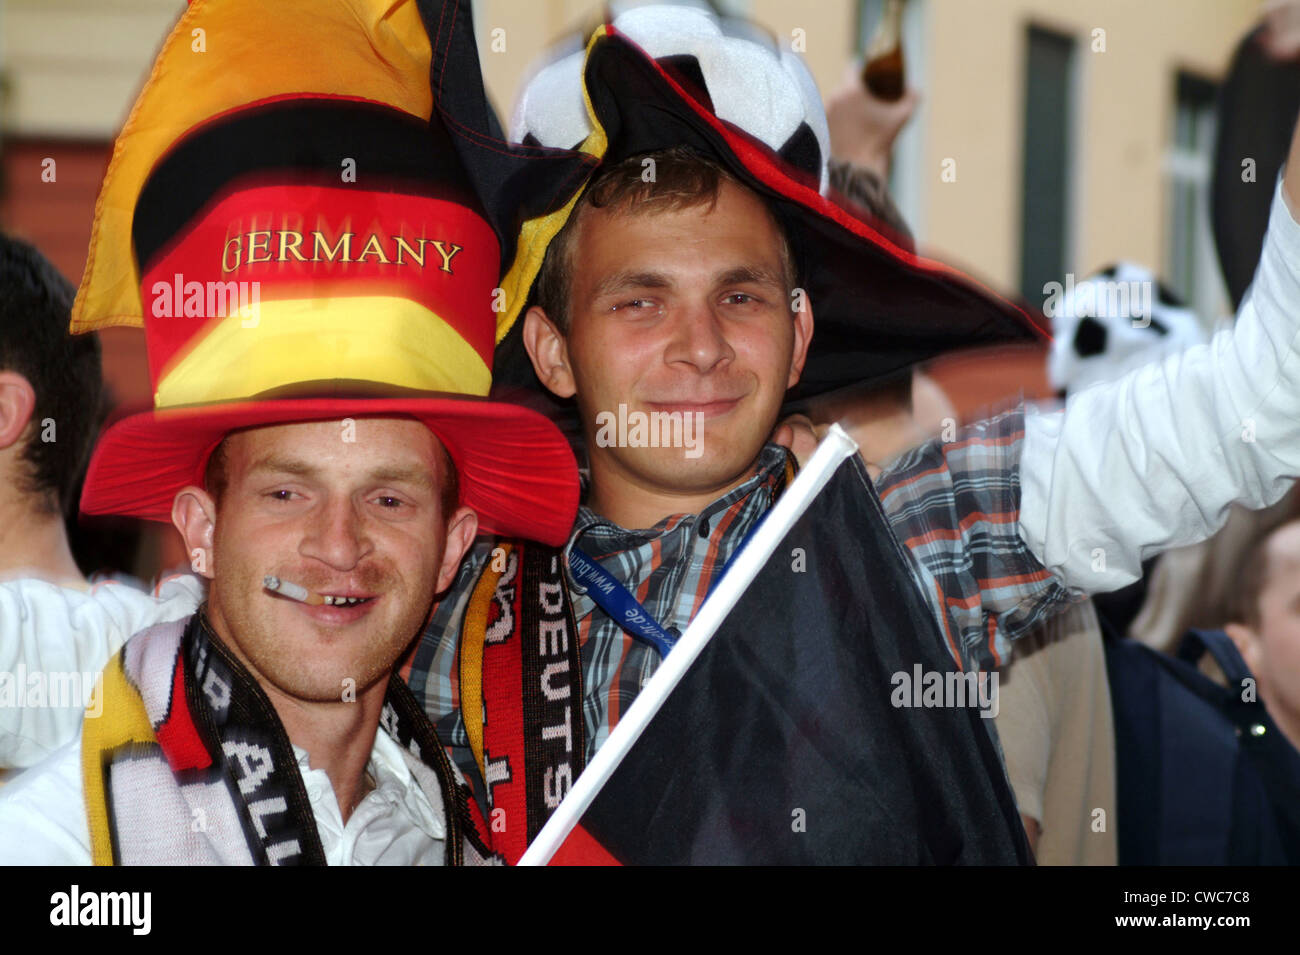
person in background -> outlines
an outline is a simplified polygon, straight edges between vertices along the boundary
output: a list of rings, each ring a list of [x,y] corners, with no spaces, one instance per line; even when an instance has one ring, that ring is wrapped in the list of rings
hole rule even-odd
[[[0,619],[27,620],[29,607],[37,607],[79,631],[105,620],[109,625],[103,654],[141,626],[142,620],[176,620],[191,613],[204,594],[200,579],[186,575],[161,582],[153,594],[113,581],[90,586],[72,554],[64,516],[73,512],[102,412],[103,392],[100,343],[96,335],[70,335],[68,325],[75,289],[31,244],[0,235],[0,580],[10,581],[0,598]],[[67,706],[20,707],[12,710],[25,735],[0,740],[0,766],[25,766],[36,762],[54,749],[39,742],[41,730],[82,709],[85,701]],[[20,663],[29,673],[78,671],[78,664],[57,646],[48,646],[36,659],[25,659],[17,641],[0,641],[0,674],[17,675]],[[0,769],[0,782],[14,773]]]
[[[75,289],[38,250],[25,242],[0,234],[0,577],[34,577],[67,586],[86,588],[86,579],[73,557],[63,519],[75,504],[74,492],[84,473],[100,415],[103,394],[100,345],[97,336],[72,336],[67,329]]]
[[[88,584],[74,557],[64,521],[75,504],[75,491],[83,476],[100,414],[102,395],[100,342],[96,336],[73,337],[67,327],[75,289],[34,246],[0,233],[0,579],[29,578],[50,589],[64,587],[84,591]],[[0,768],[0,786],[13,774]],[[5,653],[0,647],[0,666]]]
[[[1000,674],[998,725],[1009,773],[1029,838],[1040,864],[1113,865],[1117,863],[1115,743],[1111,693],[1106,667],[1100,608],[1122,607],[1115,594],[1103,594],[1076,606],[1041,627],[1014,649],[1012,661]],[[1148,269],[1120,262],[1090,275],[1061,300],[1049,303],[1054,335],[1048,363],[1049,381],[1064,399],[1099,383],[1116,380],[1132,369],[1205,340],[1196,316],[1182,306]]]
[[[1273,721],[1295,749],[1300,750],[1300,520],[1293,519],[1262,537],[1250,554],[1241,572],[1231,621],[1224,628],[1257,682],[1258,695]]]

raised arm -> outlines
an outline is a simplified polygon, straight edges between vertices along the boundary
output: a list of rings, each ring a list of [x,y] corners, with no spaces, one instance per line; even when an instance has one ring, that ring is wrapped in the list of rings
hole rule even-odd
[[[1222,525],[1233,502],[1257,509],[1276,502],[1300,474],[1300,126],[1296,128],[1284,176],[1274,198],[1267,235],[1254,282],[1233,329],[1220,332],[1211,342],[1136,371],[1114,383],[1091,388],[1071,398],[1064,413],[1027,415],[1021,470],[1020,533],[1035,555],[1070,587],[1095,593],[1115,589],[1138,579],[1142,559],[1168,548],[1193,543],[1211,535]]]

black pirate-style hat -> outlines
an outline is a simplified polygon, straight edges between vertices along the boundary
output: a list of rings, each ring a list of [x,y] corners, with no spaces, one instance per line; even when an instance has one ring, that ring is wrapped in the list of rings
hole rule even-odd
[[[800,270],[800,281],[815,309],[817,327],[801,382],[787,397],[791,403],[854,384],[889,379],[908,367],[950,350],[1047,338],[1041,318],[991,292],[960,271],[907,250],[824,195],[828,150],[825,117],[814,83],[798,59],[748,27],[740,31],[697,9],[657,6],[632,9],[595,31],[585,49],[543,68],[526,87],[515,115],[514,137],[528,145],[570,149],[575,175],[584,177],[572,195],[551,197],[552,212],[523,224],[513,265],[503,283],[509,305],[498,324],[497,385],[535,385],[515,321],[524,311],[548,244],[564,225],[592,171],[634,156],[682,145],[714,159],[767,200],[788,231]]]

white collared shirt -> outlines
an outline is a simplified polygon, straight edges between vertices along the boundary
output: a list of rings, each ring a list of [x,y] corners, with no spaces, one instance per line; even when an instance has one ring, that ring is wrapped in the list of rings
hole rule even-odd
[[[381,728],[377,730],[368,768],[377,786],[359,803],[345,826],[327,772],[309,767],[306,751],[294,748],[328,865],[442,865],[445,857],[445,823],[414,779],[401,746]],[[92,859],[81,769],[81,734],[77,738],[0,790],[0,865],[91,865]]]
[[[339,805],[326,771],[309,767],[307,752],[294,745],[294,750],[311,805],[328,865],[443,865],[445,852],[445,824],[413,777],[399,744],[381,728],[376,733],[375,742],[367,768],[375,782],[375,788],[362,799],[344,826]]]

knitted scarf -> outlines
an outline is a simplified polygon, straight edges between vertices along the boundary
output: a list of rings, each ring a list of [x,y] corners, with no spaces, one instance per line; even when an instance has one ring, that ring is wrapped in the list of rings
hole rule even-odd
[[[158,625],[134,635],[101,674],[102,715],[83,721],[82,765],[93,859],[96,865],[190,865],[203,864],[322,865],[325,856],[292,745],[269,700],[245,668],[212,633],[203,607],[187,620]],[[403,681],[391,676],[381,718],[381,731],[386,731],[402,746],[415,781],[445,820],[447,865],[487,862],[492,852],[478,834],[485,828],[464,783],[448,759],[434,729]]]

